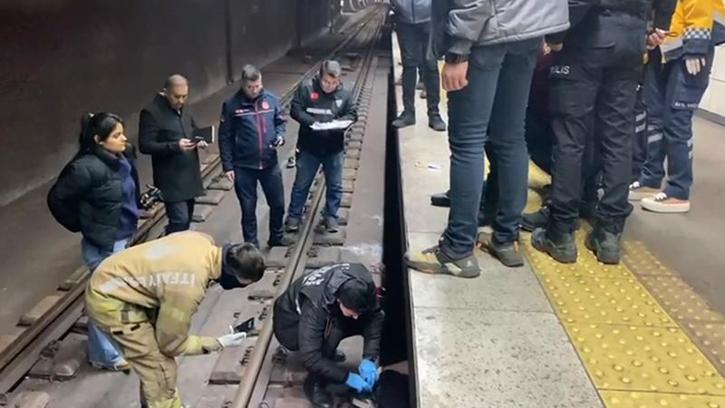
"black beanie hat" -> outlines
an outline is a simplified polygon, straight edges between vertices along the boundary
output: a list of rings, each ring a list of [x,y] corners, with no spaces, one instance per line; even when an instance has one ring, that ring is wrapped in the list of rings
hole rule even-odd
[[[370,310],[375,304],[375,295],[374,288],[363,281],[358,279],[349,279],[338,289],[337,296],[338,300],[347,308],[352,310],[360,314],[363,314]]]

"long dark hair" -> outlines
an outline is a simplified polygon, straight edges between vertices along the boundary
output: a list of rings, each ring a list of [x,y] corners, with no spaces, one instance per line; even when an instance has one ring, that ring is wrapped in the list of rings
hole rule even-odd
[[[98,113],[86,113],[81,118],[81,129],[79,137],[79,148],[77,156],[93,152],[97,145],[97,141],[93,138],[97,135],[101,141],[105,141],[110,137],[117,124],[123,124],[123,120],[116,114],[105,112]]]

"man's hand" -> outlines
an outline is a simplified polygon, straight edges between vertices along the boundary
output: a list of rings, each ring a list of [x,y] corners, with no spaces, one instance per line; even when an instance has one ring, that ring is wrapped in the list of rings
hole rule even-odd
[[[651,50],[661,45],[664,41],[667,35],[667,31],[657,28],[647,36],[647,50]]]
[[[702,69],[706,67],[707,62],[705,57],[688,57],[685,59],[686,69],[690,75],[695,76],[699,74],[702,70]]]
[[[226,178],[233,182],[235,181],[235,172],[233,170],[225,172]]]
[[[202,140],[196,143],[196,145],[198,148],[205,149],[208,147],[208,143],[206,141]]]
[[[563,43],[546,43],[545,45],[547,46],[551,53],[552,52],[560,52],[563,48]],[[548,52],[545,52],[545,54],[548,54]]]
[[[179,146],[181,151],[188,151],[192,150],[196,148],[196,144],[191,141],[191,140],[187,138],[183,138],[179,140]]]
[[[462,90],[464,88],[468,85],[467,75],[469,63],[467,61],[455,64],[449,63],[445,63],[441,74],[443,87],[446,91],[450,92]]]

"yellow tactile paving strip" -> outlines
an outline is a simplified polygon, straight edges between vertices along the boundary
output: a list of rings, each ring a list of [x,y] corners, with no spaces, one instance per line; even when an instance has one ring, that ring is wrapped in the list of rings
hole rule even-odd
[[[522,239],[531,265],[543,287],[601,397],[607,407],[618,408],[674,407],[679,408],[725,408],[725,380],[722,375],[725,322],[718,313],[710,309],[704,301],[672,271],[655,259],[641,242],[625,243],[626,256],[623,265],[609,266],[598,263],[592,253],[586,250],[583,242],[587,227],[577,233],[579,253],[578,263],[568,265],[560,264],[531,247],[529,235]],[[530,172],[532,188],[539,187],[547,182],[547,176],[533,165]],[[530,194],[528,210],[535,210],[541,202],[537,194]]]

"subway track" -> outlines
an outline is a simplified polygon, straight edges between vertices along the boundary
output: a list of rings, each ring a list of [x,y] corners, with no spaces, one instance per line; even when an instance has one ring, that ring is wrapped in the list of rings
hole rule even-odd
[[[226,384],[242,379],[232,406],[274,406],[265,401],[265,391],[272,382],[265,380],[265,367],[269,366],[274,345],[271,332],[271,302],[273,294],[281,291],[307,267],[319,265],[325,254],[340,253],[339,249],[345,242],[345,231],[330,236],[316,232],[316,225],[319,220],[318,210],[324,194],[324,188],[319,175],[306,210],[305,223],[297,239],[297,244],[290,248],[278,248],[269,255],[279,258],[262,282],[251,289],[238,317],[246,319],[250,312],[255,314],[261,326],[258,337],[251,337],[249,346],[242,351],[243,357],[229,359],[231,354],[238,354],[239,350],[227,350],[219,356],[218,366],[224,366],[229,360],[238,363],[238,375],[220,379],[214,376],[225,369],[213,371],[209,380],[209,384]],[[82,296],[89,274],[86,268],[79,268],[63,284],[45,311],[38,314],[25,330],[0,350],[0,393],[5,393],[21,380],[51,344],[62,338],[77,323],[83,312]],[[360,155],[370,101],[371,82],[368,78],[375,61],[375,46],[379,40],[387,9],[383,6],[371,7],[367,14],[329,54],[343,61],[349,77],[355,77],[355,96],[360,105],[360,122],[352,127],[347,135],[347,146],[345,168],[345,195],[342,212],[342,224],[347,224],[352,214],[350,207],[355,194],[354,187],[360,163]],[[218,155],[213,155],[202,163],[202,174],[208,197],[218,195],[232,187],[224,180]],[[162,233],[166,218],[163,205],[157,205],[140,226],[134,244],[157,238]],[[315,75],[320,66],[318,62],[280,98],[284,107],[288,106],[299,83]],[[382,178],[383,168],[379,168],[378,177]],[[226,407],[233,401],[225,401]]]

